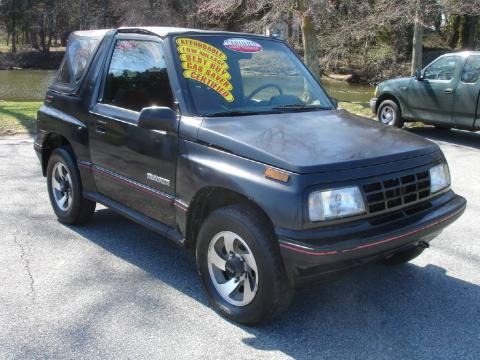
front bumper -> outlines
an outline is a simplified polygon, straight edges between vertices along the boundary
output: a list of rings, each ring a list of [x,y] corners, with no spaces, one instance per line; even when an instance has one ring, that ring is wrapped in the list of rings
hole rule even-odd
[[[373,219],[369,219],[350,224],[334,227],[328,227],[305,231],[292,231],[281,229],[275,229],[279,239],[281,252],[287,271],[294,282],[299,283],[311,280],[329,273],[341,271],[364,263],[387,257],[392,254],[401,250],[419,246],[420,241],[428,243],[432,240],[447,226],[456,220],[464,211],[466,207],[466,199],[449,191],[431,200],[428,208],[411,216],[406,216],[400,219],[379,224]]]
[[[378,99],[376,98],[372,98],[370,101],[370,108],[373,114],[376,114],[377,112],[377,103]]]

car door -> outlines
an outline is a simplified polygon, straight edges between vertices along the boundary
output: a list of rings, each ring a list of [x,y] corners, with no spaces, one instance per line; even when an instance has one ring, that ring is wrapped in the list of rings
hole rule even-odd
[[[110,59],[106,65],[98,102],[91,110],[91,122],[89,129],[92,169],[98,192],[107,197],[145,215],[168,225],[174,225],[173,201],[175,194],[175,178],[178,141],[177,134],[145,129],[138,126],[139,111],[143,108],[156,105],[173,107],[173,98],[166,66],[162,44],[158,38],[139,35],[119,35],[114,43]]]
[[[480,91],[480,55],[470,55],[467,59],[461,75],[460,81],[455,92],[455,100],[453,114],[453,120],[457,128],[473,129],[476,118]]]
[[[452,113],[454,102],[454,95],[458,82],[463,60],[462,56],[456,55],[448,55],[442,56],[424,69],[421,79],[413,81],[409,89],[408,100],[408,105],[413,118],[422,121],[434,123],[447,124],[452,122]]]

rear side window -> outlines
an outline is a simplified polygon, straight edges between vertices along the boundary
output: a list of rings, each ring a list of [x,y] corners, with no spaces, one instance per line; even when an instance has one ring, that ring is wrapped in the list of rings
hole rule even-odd
[[[154,106],[162,106],[173,107],[173,98],[169,82],[163,49],[160,43],[151,41],[141,40],[117,40],[113,53],[106,78],[103,96],[103,103],[110,104],[123,108],[135,111],[139,111],[145,107]]]
[[[71,37],[69,41],[65,56],[57,77],[57,83],[61,84],[61,85],[73,88],[81,79],[94,52],[100,40],[93,38]]]
[[[471,83],[471,84],[475,83],[479,80],[480,76],[480,56],[476,55],[471,55],[473,56],[469,56],[466,62],[462,75],[462,82],[467,83]]]

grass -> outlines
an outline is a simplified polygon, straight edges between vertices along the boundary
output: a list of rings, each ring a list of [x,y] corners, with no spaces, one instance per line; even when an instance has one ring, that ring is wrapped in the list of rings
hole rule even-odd
[[[369,118],[374,119],[375,117],[370,108],[370,106],[368,102],[339,102],[339,107],[340,109],[344,109],[353,114]]]
[[[26,102],[14,101],[4,101],[0,100],[0,136],[6,136],[24,134],[33,134],[36,130],[35,120],[37,111],[41,106],[43,102],[37,101]]]

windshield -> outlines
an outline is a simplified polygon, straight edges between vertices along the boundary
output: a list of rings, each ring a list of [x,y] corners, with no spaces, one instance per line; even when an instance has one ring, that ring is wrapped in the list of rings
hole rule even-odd
[[[225,116],[304,111],[330,110],[334,108],[327,95],[298,58],[284,43],[273,40],[254,38],[243,38],[213,35],[203,36],[179,36],[174,39],[182,78],[190,92],[197,114],[205,116]]]

